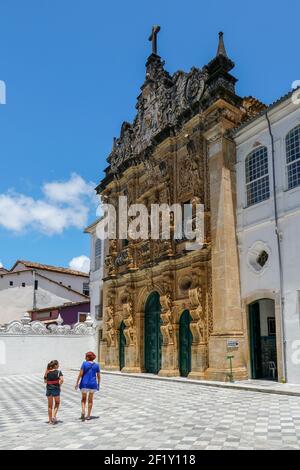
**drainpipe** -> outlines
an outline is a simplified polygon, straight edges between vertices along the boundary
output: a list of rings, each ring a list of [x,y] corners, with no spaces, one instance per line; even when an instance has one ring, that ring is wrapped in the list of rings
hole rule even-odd
[[[272,131],[271,124],[267,111],[265,114],[268,125],[268,128],[271,141],[272,157],[272,173],[273,193],[274,209],[275,227],[275,231],[277,242],[278,256],[278,260],[280,279],[279,281],[280,285],[279,289],[280,293],[280,317],[281,327],[282,363],[282,367],[283,381],[287,381],[286,372],[287,369],[286,364],[286,344],[285,329],[284,318],[285,302],[283,290],[284,286],[283,269],[282,257],[281,242],[281,238],[279,230],[278,219],[278,213],[277,196],[276,185],[275,164],[275,160],[274,137]]]
[[[36,273],[34,269],[33,272],[33,310],[36,310],[36,291],[35,287]]]

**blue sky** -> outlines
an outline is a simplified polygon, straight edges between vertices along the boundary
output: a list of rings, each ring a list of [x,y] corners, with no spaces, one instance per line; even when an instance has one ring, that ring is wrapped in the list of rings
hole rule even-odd
[[[122,121],[133,119],[137,94],[145,76],[145,61],[150,52],[148,38],[152,24],[160,24],[162,28],[159,38],[159,53],[166,61],[166,68],[172,73],[178,69],[188,70],[194,65],[200,67],[205,64],[215,55],[218,31],[223,30],[228,55],[237,63],[233,73],[238,78],[237,91],[242,96],[252,95],[268,103],[290,90],[292,81],[300,79],[298,40],[300,5],[296,0],[239,2],[234,0],[202,2],[198,0],[153,0],[149,2],[135,0],[103,2],[98,0],[0,0],[0,79],[6,82],[8,102],[0,107],[0,261],[9,268],[17,258],[67,266],[72,258],[89,254],[89,236],[83,233],[83,226],[95,219],[95,204],[92,198],[92,186],[101,179],[113,137],[118,135]],[[68,196],[67,204],[61,200],[64,193]]]

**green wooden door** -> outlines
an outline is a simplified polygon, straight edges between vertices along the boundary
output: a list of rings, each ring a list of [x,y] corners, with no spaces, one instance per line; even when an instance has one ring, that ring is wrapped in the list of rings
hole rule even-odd
[[[150,373],[157,374],[161,368],[161,357],[162,339],[162,335],[160,330],[161,318],[160,319],[161,308],[159,298],[159,294],[155,292],[149,295],[149,297],[146,303],[145,312],[145,366],[146,372]]]
[[[179,367],[181,376],[187,377],[191,370],[192,343],[193,338],[190,329],[191,316],[189,311],[187,310],[182,313],[180,318],[179,327]]]
[[[119,335],[119,366],[121,371],[125,366],[125,349],[126,341],[124,333],[125,326],[124,322],[121,322],[120,326]]]
[[[257,379],[261,378],[262,374],[261,342],[260,317],[259,302],[255,302],[249,306],[249,315],[250,337],[250,355],[252,378]]]

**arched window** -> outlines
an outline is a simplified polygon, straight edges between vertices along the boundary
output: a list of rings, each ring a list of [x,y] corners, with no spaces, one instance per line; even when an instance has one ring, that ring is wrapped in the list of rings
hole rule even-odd
[[[246,181],[247,201],[248,206],[258,203],[269,198],[270,194],[269,182],[268,165],[268,153],[267,148],[262,146],[254,150],[246,157],[245,164]]]
[[[99,270],[101,265],[101,253],[102,247],[101,240],[99,239],[97,239],[95,243],[95,271]]]
[[[300,185],[300,126],[297,126],[288,133],[286,137],[286,161],[287,167],[288,185],[288,189],[290,189]]]

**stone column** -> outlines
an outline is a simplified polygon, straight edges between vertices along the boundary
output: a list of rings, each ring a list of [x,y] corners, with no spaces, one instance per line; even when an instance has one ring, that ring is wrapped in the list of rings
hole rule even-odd
[[[103,367],[107,370],[114,371],[119,371],[119,364],[118,366],[119,360],[118,362],[119,356],[118,347],[115,346],[117,345],[112,345],[108,346],[107,344],[105,359],[105,367]]]
[[[99,345],[99,362],[101,369],[105,369],[106,367],[105,363],[106,353],[106,341],[104,340],[100,340]]]
[[[233,354],[233,373],[235,379],[243,379],[247,377],[247,370],[245,360],[245,340],[243,328],[240,293],[239,266],[236,233],[236,197],[235,164],[235,146],[232,141],[224,137],[225,128],[221,122],[205,134],[208,141],[208,157],[210,192],[212,264],[212,294],[213,316],[213,332],[209,340],[209,367],[206,373],[206,378],[214,380],[227,380],[229,372],[228,349],[228,339],[237,340],[238,345]]]
[[[124,334],[126,339],[125,354],[125,366],[121,371],[128,373],[137,373],[141,372],[141,369],[139,363],[138,347],[137,336],[137,331],[135,322],[133,309],[133,305],[131,300],[123,304],[123,319],[125,326]]]
[[[189,299],[190,307],[189,311],[192,318],[190,325],[190,329],[193,337],[192,348],[191,372],[189,373],[188,378],[195,379],[205,379],[205,372],[207,368],[207,344],[204,338],[205,334],[204,331],[206,326],[205,313],[202,303],[202,293],[201,288],[194,288],[189,290]]]
[[[116,325],[115,310],[115,300],[114,295],[110,294],[107,298],[107,305],[104,310],[104,317],[103,321],[104,327],[104,335],[105,347],[103,351],[103,358],[100,359],[105,362],[104,368],[107,370],[119,370],[118,341]]]

